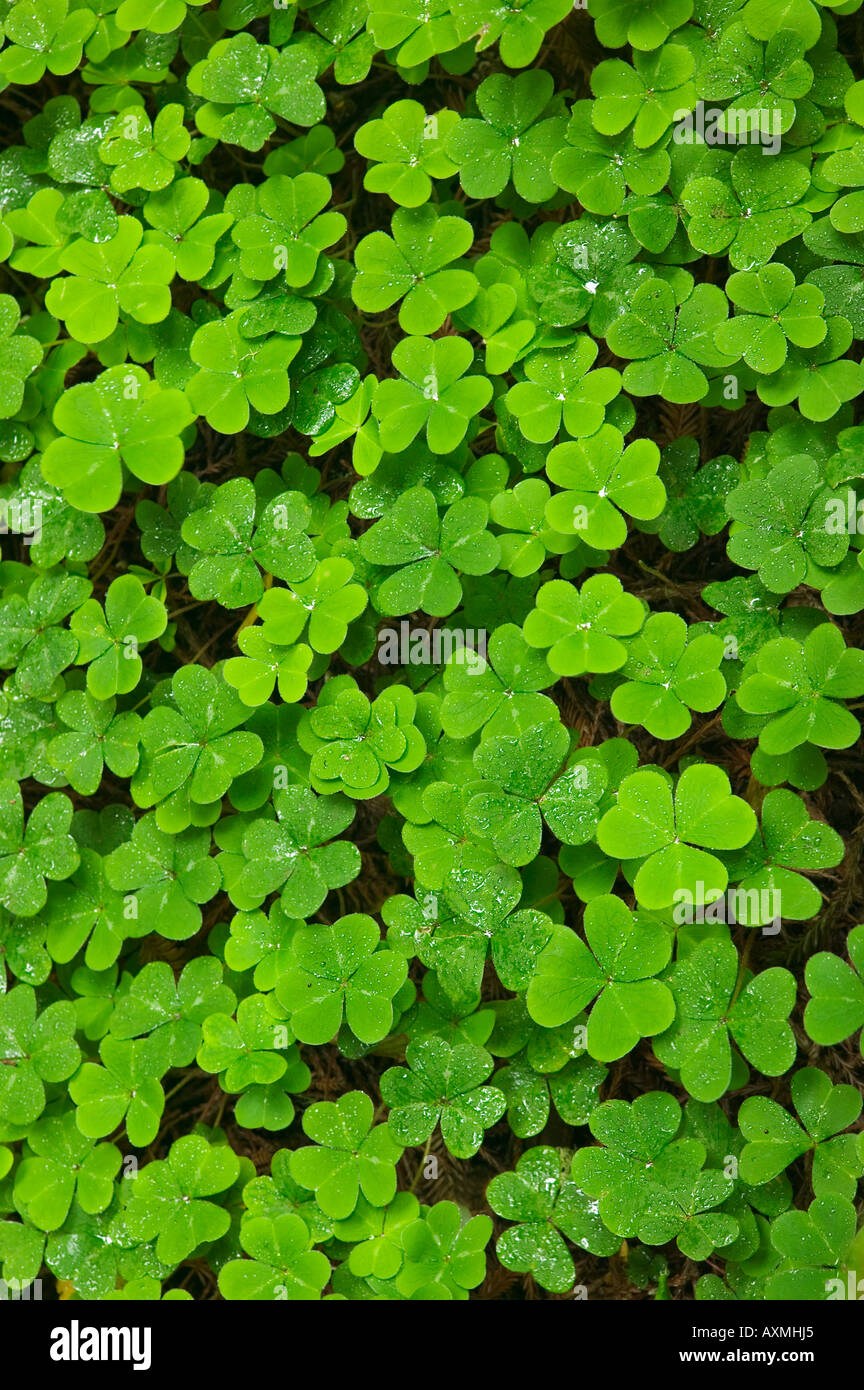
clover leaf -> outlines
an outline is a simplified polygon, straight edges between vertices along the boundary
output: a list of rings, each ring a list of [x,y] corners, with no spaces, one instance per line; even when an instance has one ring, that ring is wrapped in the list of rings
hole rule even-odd
[[[42,347],[38,340],[28,335],[15,332],[21,316],[15,301],[10,295],[0,295],[0,338],[2,342],[3,364],[0,370],[0,418],[5,419],[16,414],[22,405],[26,380],[42,361]]]
[[[153,193],[144,203],[143,214],[153,230],[145,232],[145,245],[158,245],[170,250],[175,260],[177,274],[186,281],[198,281],[212,268],[216,255],[216,244],[232,222],[231,214],[224,211],[207,211],[211,201],[206,183],[197,178],[181,178],[174,181],[169,187]]]
[[[754,976],[746,971],[739,981],[738,953],[728,937],[704,940],[678,959],[667,979],[675,999],[676,1017],[670,1029],[653,1043],[656,1054],[665,1064],[680,1069],[682,1084],[698,1101],[716,1101],[729,1087],[732,1071],[730,1034],[746,1058],[765,1075],[776,1076],[785,1073],[795,1060],[796,1044],[788,1019],[795,1001],[795,979],[783,967],[772,967]]]
[[[549,480],[568,490],[554,494],[545,507],[546,520],[554,530],[567,534],[573,531],[587,544],[598,550],[612,550],[623,544],[627,536],[626,515],[640,519],[653,519],[664,509],[665,491],[656,473],[660,460],[659,450],[650,440],[639,440],[625,447],[623,435],[613,426],[604,424],[589,440],[559,444],[550,451],[545,465]]]
[[[128,574],[115,579],[107,590],[104,605],[91,598],[73,614],[69,627],[78,640],[77,664],[87,665],[87,688],[98,701],[106,701],[118,694],[125,694],[134,689],[141,677],[142,665],[139,647],[160,636],[167,624],[166,608],[159,600],[146,594],[139,578]]]
[[[263,638],[277,647],[293,644],[305,635],[311,648],[318,653],[329,654],[338,650],[345,641],[349,625],[364,611],[369,598],[361,584],[352,581],[355,575],[355,565],[342,555],[319,561],[309,578],[292,580],[286,588],[272,588],[264,594],[257,606]]]
[[[93,16],[85,10],[69,12],[65,0],[55,0],[34,12],[23,3],[13,4],[5,18],[6,39],[10,42],[3,55],[0,70],[7,82],[30,84],[38,82],[46,70],[63,74],[71,71],[80,63],[82,46],[94,27]]]
[[[117,22],[121,29],[133,31],[137,29],[144,29],[156,33],[169,33],[180,26],[187,17],[188,6],[197,4],[200,0],[124,0],[117,12]]]
[[[300,339],[274,334],[251,341],[242,336],[237,318],[230,316],[205,323],[195,332],[189,350],[193,363],[199,368],[188,383],[187,392],[190,405],[215,429],[224,434],[235,434],[247,428],[252,407],[263,416],[277,415],[288,403],[291,392],[287,369],[299,351]]]
[[[176,836],[159,829],[154,813],[136,821],[131,839],[111,852],[105,860],[105,874],[110,887],[127,895],[132,894],[137,918],[148,923],[150,928],[173,940],[184,940],[194,935],[202,925],[200,904],[210,900],[218,890],[220,879],[218,867],[210,857],[210,830],[189,829]]]
[[[821,1045],[831,1045],[842,1041],[854,1034],[864,1021],[864,927],[856,926],[847,936],[846,947],[851,965],[831,952],[818,952],[808,960],[805,969],[805,981],[811,996],[805,1008],[804,1022],[808,1035]]]
[[[592,120],[593,102],[583,100],[572,103],[568,125],[564,132],[566,144],[559,147],[552,160],[551,173],[561,188],[575,195],[587,212],[611,217],[621,210],[628,187],[636,196],[656,194],[663,188],[669,175],[671,164],[669,156],[661,143],[646,149],[636,147],[632,135],[606,135],[595,129]]]
[[[839,149],[828,155],[823,167],[824,176],[839,187],[852,187],[860,190],[862,175],[860,140],[854,140],[848,147]],[[837,198],[830,209],[829,216],[831,225],[842,233],[855,233],[861,229],[861,192],[857,191]]]
[[[739,883],[736,898],[736,919],[746,925],[762,925],[780,916],[795,921],[812,917],[821,909],[822,897],[814,883],[793,870],[832,867],[842,860],[844,849],[842,839],[830,826],[810,817],[800,797],[784,788],[768,792],[762,805],[760,830],[747,847],[736,855],[726,856],[730,877]]]
[[[26,1211],[28,1220],[41,1230],[51,1231],[63,1226],[74,1198],[87,1213],[97,1214],[109,1206],[114,1196],[114,1182],[123,1158],[115,1145],[94,1143],[77,1129],[74,1112],[68,1111],[60,1115],[42,1118],[29,1130],[26,1155],[15,1171],[15,1202]]]
[[[106,878],[104,858],[97,852],[83,845],[80,849],[81,863],[70,878],[50,889],[44,914],[47,920],[46,943],[54,961],[65,964],[73,959],[79,950],[85,949],[84,961],[88,968],[96,971],[105,970],[117,960],[126,939],[146,935],[151,929],[149,923],[138,916],[137,900],[111,887]]]
[[[463,29],[478,36],[477,43],[480,49],[497,42],[502,61],[509,67],[523,67],[535,60],[546,34],[569,12],[565,0],[523,0],[519,5],[502,7],[489,0],[454,0],[453,8]]]
[[[434,54],[448,52],[458,44],[458,36],[455,19],[444,0],[436,0],[427,12],[420,14],[403,0],[388,0],[387,4],[373,3],[370,7],[368,26],[376,45],[383,48],[395,48],[397,62],[406,67],[424,63]]]
[[[590,1120],[590,1129],[600,1145],[578,1150],[573,1160],[572,1177],[582,1192],[596,1199],[600,1216],[605,1226],[619,1236],[635,1235],[645,1244],[661,1245],[676,1236],[680,1250],[694,1258],[705,1258],[714,1248],[728,1246],[738,1233],[738,1223],[717,1210],[732,1191],[732,1180],[720,1172],[705,1167],[707,1149],[695,1139],[676,1138],[681,1122],[681,1110],[674,1098],[661,1092],[651,1092],[630,1103],[617,1100],[607,1101],[596,1110]]]
[[[279,975],[289,962],[290,941],[300,922],[285,913],[280,902],[276,901],[268,914],[262,911],[236,913],[230,922],[230,935],[225,944],[225,962],[230,969],[239,973],[252,970],[252,981],[256,989],[269,990],[273,988]]]
[[[322,1252],[311,1249],[312,1237],[301,1217],[290,1212],[273,1217],[257,1216],[244,1221],[240,1233],[240,1242],[248,1258],[229,1260],[219,1272],[219,1289],[226,1300],[258,1301],[278,1299],[292,1301],[317,1301],[330,1276],[330,1262]]]
[[[290,1015],[292,1029],[300,1042],[320,1044],[335,1037],[344,1016],[349,1028],[363,1043],[376,1043],[388,1033],[393,1020],[392,1000],[406,977],[407,965],[395,952],[380,948],[380,931],[371,916],[357,913],[341,918],[331,926],[319,925],[299,928],[291,943],[292,960],[285,971],[277,978],[276,997]]]
[[[750,144],[736,152],[728,167],[728,179],[696,176],[688,179],[680,198],[690,216],[687,231],[694,248],[711,255],[727,252],[734,269],[749,271],[770,261],[777,248],[800,233],[809,225],[812,216],[801,203],[810,186],[809,170],[789,155],[765,159],[760,148]]]
[[[415,885],[415,896],[397,895],[389,899],[381,910],[388,929],[387,942],[392,949],[417,956],[423,963],[436,971],[442,988],[450,1000],[459,1002],[479,1000],[487,954],[491,956],[497,974],[506,988],[523,989],[530,978],[537,954],[548,938],[551,929],[549,918],[536,910],[512,911],[516,901],[506,900],[503,904],[474,903],[472,911],[467,915],[450,906],[448,898]]]
[[[557,227],[550,236],[537,235],[532,242],[532,266],[528,279],[528,287],[544,323],[560,327],[586,322],[591,334],[597,337],[604,335],[610,322],[622,312],[635,288],[652,274],[648,267],[631,264],[638,251],[638,242],[621,221],[587,217]]]
[[[423,430],[429,450],[434,454],[450,452],[463,440],[472,417],[484,409],[492,395],[492,383],[485,377],[466,373],[474,358],[473,348],[465,339],[453,336],[433,340],[417,336],[406,338],[393,349],[392,362],[401,376],[380,381],[375,390],[372,409],[379,426],[380,441],[386,451],[401,454]]]
[[[469,1291],[481,1284],[486,1272],[485,1250],[492,1233],[492,1221],[483,1214],[465,1219],[465,1214],[456,1203],[444,1200],[425,1209],[421,1216],[406,1228],[402,1237],[405,1260],[403,1268],[396,1277],[397,1288],[403,1296],[422,1301],[465,1300]]]
[[[314,789],[327,795],[342,792],[358,800],[367,800],[387,789],[392,772],[412,772],[421,764],[426,752],[425,738],[415,724],[416,698],[406,687],[389,687],[371,703],[349,678],[347,684],[338,683],[338,678],[325,687],[315,708],[307,712],[298,734],[300,745],[312,755],[310,770]]]
[[[541,1065],[541,1059],[532,1054],[531,1061],[516,1059],[496,1072],[496,1084],[507,1097],[507,1120],[516,1135],[521,1138],[539,1134],[545,1127],[550,1117],[552,1100],[559,1115],[568,1125],[585,1123],[598,1102],[598,1091],[608,1073],[608,1069],[595,1063],[589,1056],[581,1055],[573,1058],[557,1071],[550,1074],[538,1073],[533,1065]]]
[[[196,122],[203,134],[254,152],[260,150],[276,128],[274,115],[298,125],[313,126],[325,113],[325,98],[316,82],[317,64],[310,53],[295,45],[280,51],[266,44],[259,44],[251,33],[243,32],[212,44],[206,57],[189,69],[188,80],[190,91],[206,100],[196,113]]]
[[[76,1200],[62,1229],[48,1236],[45,1246],[45,1262],[57,1279],[66,1283],[84,1298],[109,1299],[125,1275],[134,1289],[139,1280],[144,1280],[147,1288],[167,1278],[171,1269],[157,1259],[152,1250],[136,1247],[133,1239],[122,1225],[120,1214],[112,1208],[91,1216]],[[152,1275],[141,1274],[142,1269],[154,1270]]]
[[[448,268],[451,262],[463,256],[473,243],[473,231],[469,222],[462,218],[439,215],[430,204],[416,209],[398,209],[392,219],[392,238],[381,231],[372,232],[358,244],[355,254],[357,273],[352,284],[352,298],[363,311],[380,312],[400,300],[399,325],[406,333],[420,335],[436,332],[450,313],[465,306],[477,293],[478,281],[469,270]]]
[[[668,281],[657,279],[641,284],[633,295],[630,308],[611,323],[607,335],[608,346],[618,355],[631,360],[623,375],[624,388],[638,396],[661,395],[675,403],[697,402],[707,393],[708,380],[702,368],[729,366],[736,356],[723,351],[715,342],[717,328],[727,319],[728,303],[723,292],[716,285],[700,284],[679,292]]]
[[[339,795],[319,797],[309,788],[295,787],[272,794],[276,820],[255,819],[245,832],[242,843],[243,868],[227,885],[233,902],[246,910],[257,908],[270,893],[279,891],[283,910],[294,917],[308,917],[318,911],[330,890],[342,887],[356,877],[361,867],[360,853],[353,843],[333,838],[351,825],[355,813],[352,803]]]
[[[573,931],[561,924],[554,925],[552,937],[539,956],[536,969],[525,998],[530,1016],[544,1027],[557,1027],[572,1020],[596,999],[588,1020],[586,1047],[589,1055],[600,1061],[613,1061],[631,1051],[640,1038],[663,1032],[674,1019],[675,1006],[667,986],[655,978],[669,962],[672,945],[668,931],[659,922],[635,920],[621,900],[605,894],[586,905],[584,925],[587,947]]]
[[[650,616],[637,636],[629,643],[627,660],[621,672],[624,681],[612,692],[611,705],[613,715],[623,723],[640,724],[656,737],[670,739],[685,733],[692,721],[689,711],[709,712],[720,704],[726,691],[726,683],[719,669],[724,653],[722,638],[710,633],[691,638],[684,620],[676,614],[657,613]]]
[[[190,591],[200,599],[216,598],[225,607],[240,607],[258,601],[265,591],[261,571],[285,580],[306,580],[315,570],[315,553],[306,531],[312,514],[306,497],[290,490],[271,499],[260,513],[253,484],[247,478],[236,478],[223,484],[181,523],[182,539],[196,554],[190,573]]]
[[[41,799],[26,820],[21,792],[17,782],[4,780],[0,782],[0,903],[19,917],[32,917],[43,908],[47,900],[46,880],[59,881],[68,878],[79,864],[79,857],[75,841],[69,832],[73,808],[68,798],[60,793],[50,793]]]
[[[591,11],[598,39],[605,47],[620,48],[629,43],[636,51],[652,51],[660,47],[670,35],[691,17],[693,7],[689,0],[662,0],[657,6],[641,0],[623,6],[615,0],[592,0]]]
[[[0,664],[7,669],[15,668],[17,684],[23,696],[42,698],[55,694],[56,679],[74,660],[79,646],[75,636],[62,625],[65,618],[85,602],[92,588],[88,580],[60,569],[29,580],[23,593],[12,591],[0,602]]]
[[[530,478],[516,484],[513,489],[498,493],[490,503],[490,512],[493,522],[506,529],[504,534],[499,536],[501,555],[498,567],[522,579],[536,572],[544,562],[547,554],[569,553],[580,548],[580,540],[574,535],[563,538],[549,528],[546,522],[546,507],[551,495],[551,489],[542,479]]]
[[[737,270],[727,281],[726,292],[739,312],[732,318],[720,324],[715,334],[715,341],[722,351],[737,354],[751,367],[762,373],[775,373],[787,359],[787,341],[804,348],[813,348],[824,339],[828,329],[822,314],[824,299],[815,285],[796,285],[793,272],[783,265],[771,263],[754,272]]]
[[[781,1213],[772,1224],[771,1239],[773,1246],[783,1259],[766,1284],[766,1296],[773,1299],[798,1298],[821,1300],[828,1298],[837,1281],[830,1278],[853,1261],[856,1241],[856,1212],[852,1203],[833,1193],[815,1198],[807,1211],[795,1210]]]
[[[515,77],[499,74],[486,78],[477,89],[476,100],[481,119],[463,119],[454,127],[446,142],[446,152],[458,168],[462,187],[470,198],[487,198],[499,195],[511,179],[517,192],[529,202],[540,203],[553,196],[556,186],[549,172],[549,163],[561,137],[564,121],[559,114],[544,115],[553,95],[554,85],[548,72],[524,72]]]
[[[789,1082],[793,1103],[802,1123],[796,1123],[785,1109],[767,1097],[749,1096],[741,1106],[738,1122],[746,1142],[741,1154],[740,1170],[743,1180],[750,1183],[768,1182],[805,1153],[812,1153],[812,1182],[815,1195],[821,1197],[832,1194],[849,1199],[853,1199],[864,1162],[858,1151],[855,1135],[841,1134],[858,1120],[863,1100],[855,1088],[845,1084],[833,1085],[829,1077],[817,1068],[807,1067],[795,1073]]]
[[[467,803],[466,822],[470,830],[489,841],[504,863],[520,866],[536,858],[540,848],[544,820],[563,842],[581,844],[593,838],[600,813],[597,807],[606,788],[606,779],[598,764],[578,763],[567,769],[563,768],[569,741],[566,730],[558,724],[547,722],[524,729],[514,737],[487,735],[474,753],[474,766],[484,781]]]
[[[336,1236],[352,1245],[348,1260],[348,1266],[352,1273],[362,1278],[372,1275],[381,1279],[392,1279],[403,1267],[405,1255],[402,1244],[402,1237],[408,1227],[418,1220],[420,1213],[419,1203],[412,1192],[398,1192],[386,1208],[375,1207],[361,1197],[354,1213],[344,1221],[338,1223],[335,1229]]]
[[[809,558],[816,564],[831,567],[840,563],[848,547],[848,534],[831,530],[828,525],[831,504],[835,497],[817,461],[805,455],[797,454],[774,465],[764,478],[743,482],[728,495],[725,506],[734,523],[728,546],[729,557],[736,563],[757,572],[764,585],[775,593],[787,593],[805,578]]]
[[[749,843],[756,829],[756,817],[747,803],[731,793],[728,777],[722,769],[712,764],[693,763],[680,775],[674,793],[665,775],[647,768],[623,779],[616,804],[605,813],[597,829],[599,848],[612,857],[643,860],[633,883],[639,903],[651,910],[671,905],[678,891],[692,892],[695,905],[712,901],[723,892],[728,881],[727,869],[710,850],[738,849]]]
[[[142,722],[141,735],[143,758],[132,789],[139,806],[161,804],[156,823],[176,819],[179,830],[189,824],[190,805],[217,802],[229,788],[233,780],[258,765],[264,748],[261,739],[251,731],[237,729],[248,718],[248,710],[232,690],[205,668],[190,664],[175,671],[167,700],[150,710]]]
[[[329,181],[318,173],[304,172],[293,178],[283,174],[273,175],[255,190],[253,209],[237,220],[231,231],[232,239],[240,249],[239,263],[244,274],[255,280],[268,281],[278,274],[284,274],[285,284],[292,288],[307,286],[315,277],[321,253],[341,238],[346,226],[344,216],[337,212],[322,212],[329,202],[331,191]]]
[[[125,1040],[147,1035],[166,1047],[172,1067],[189,1066],[201,1042],[202,1026],[210,1016],[233,1010],[235,995],[222,981],[223,971],[219,962],[208,957],[189,961],[176,980],[170,966],[165,961],[154,961],[144,965],[132,981],[129,989],[117,1003],[111,1018],[110,1029],[112,1037]]]
[[[864,289],[861,272],[862,250],[860,233],[848,234],[838,232],[831,224],[830,218],[825,217],[812,223],[803,236],[806,246],[825,262],[807,274],[805,284],[815,285],[824,296],[826,314],[843,316],[851,323],[856,336],[862,331],[862,293]],[[836,209],[836,204],[830,209],[833,214]]]
[[[511,387],[505,398],[507,406],[518,421],[521,433],[532,443],[547,443],[555,438],[563,424],[568,433],[578,438],[595,434],[604,421],[606,408],[619,393],[621,378],[615,369],[606,366],[590,371],[598,354],[597,343],[585,334],[578,334],[564,350],[532,352],[524,361],[523,368],[526,379]]]
[[[57,712],[67,730],[57,735],[49,744],[48,755],[52,763],[63,772],[76,791],[91,796],[101,784],[104,766],[119,777],[130,777],[137,768],[139,757],[140,716],[133,712],[117,713],[115,699],[98,700],[86,691],[69,690],[57,701]]]
[[[323,1212],[313,1197],[291,1176],[290,1165],[291,1151],[284,1148],[275,1150],[270,1161],[270,1174],[250,1178],[243,1187],[242,1197],[246,1210],[242,1221],[260,1216],[275,1217],[286,1214],[299,1215],[316,1242],[320,1242],[332,1236],[333,1222]]]
[[[753,660],[755,668],[743,681],[737,693],[740,706],[750,713],[774,715],[759,733],[760,747],[771,756],[787,753],[806,742],[825,748],[846,748],[856,741],[860,732],[859,721],[839,701],[864,694],[864,653],[846,647],[842,634],[833,624],[825,623],[815,628],[803,642],[784,637],[765,643]]]
[[[805,96],[813,84],[813,68],[802,58],[808,46],[800,22],[788,27],[784,25],[768,36],[761,24],[757,26],[765,43],[760,43],[748,30],[745,24],[734,22],[725,27],[700,74],[712,99],[734,99],[730,114],[721,116],[721,129],[735,131],[735,110],[745,109],[758,119],[757,128],[770,134],[778,126],[784,134],[792,125],[796,115],[796,100]],[[747,10],[751,21],[757,5]],[[801,7],[795,17],[800,21]]]
[[[169,103],[161,108],[153,123],[142,109],[128,109],[117,116],[102,141],[99,151],[101,161],[111,168],[110,183],[112,190],[121,194],[131,189],[143,188],[150,192],[160,191],[168,186],[174,178],[175,163],[185,157],[189,149],[191,138],[183,123],[184,109],[180,103]]]
[[[285,1080],[289,1068],[289,1058],[274,1050],[277,1025],[264,995],[249,995],[237,1005],[235,1020],[229,1012],[208,1010],[201,1029],[203,1040],[197,1052],[198,1065],[206,1072],[221,1073],[220,1082],[224,1090],[231,1092],[245,1091],[251,1087],[269,1086],[281,1079]],[[310,1078],[306,1068],[298,1089],[304,1089]]]
[[[497,1256],[505,1267],[520,1273],[531,1272],[541,1287],[555,1293],[563,1293],[572,1288],[575,1275],[573,1258],[567,1240],[598,1255],[613,1254],[620,1240],[608,1230],[576,1183],[569,1178],[563,1153],[543,1144],[530,1149],[520,1157],[513,1172],[503,1173],[493,1178],[487,1189],[487,1200],[494,1212],[516,1224],[506,1228],[497,1241]]]
[[[497,541],[487,531],[488,507],[479,497],[463,497],[454,502],[440,519],[434,495],[425,487],[415,487],[403,492],[392,509],[360,539],[361,554],[373,564],[394,568],[395,573],[386,577],[374,592],[374,601],[381,611],[394,614],[410,613],[419,607],[435,616],[445,616],[456,608],[463,594],[458,573],[486,574],[494,567],[499,553]]]
[[[362,124],[355,134],[355,148],[367,161],[373,161],[364,176],[364,187],[374,193],[386,193],[400,206],[414,208],[425,204],[430,196],[433,178],[445,178],[456,170],[444,149],[446,138],[458,119],[457,114],[447,108],[429,117],[419,101],[399,100],[387,106],[380,117]]]
[[[772,593],[753,575],[745,579],[739,578],[707,586],[703,591],[704,600],[725,615],[724,620],[713,625],[713,630],[727,642],[733,639],[740,659],[746,661],[756,654],[763,643],[779,634],[777,595]]]
[[[135,217],[121,216],[118,220],[116,233],[106,241],[97,244],[82,237],[74,239],[60,255],[60,268],[68,273],[52,281],[46,295],[46,308],[64,321],[71,336],[84,343],[99,343],[108,338],[116,328],[120,314],[142,324],[159,323],[167,317],[171,305],[170,286],[175,267],[172,253],[164,247],[142,245],[143,227]]]
[[[125,469],[145,483],[162,484],[177,476],[185,455],[182,434],[194,417],[181,390],[164,389],[141,368],[130,364],[108,368],[94,382],[78,384],[62,395],[54,409],[53,419],[60,436],[50,441],[40,462],[45,481],[58,487],[72,505],[86,512],[100,512],[112,509],[121,497]]]
[[[696,96],[696,88],[692,80],[695,62],[687,48],[675,43],[666,43],[654,52],[635,52],[632,66],[619,59],[608,59],[600,63],[591,73],[591,89],[596,99],[593,104],[592,119],[597,131],[605,135],[616,136],[632,125],[634,142],[640,150],[652,146],[665,134],[680,110],[691,110]]]
[[[496,1087],[484,1084],[493,1070],[493,1059],[483,1048],[467,1044],[450,1045],[442,1039],[431,1036],[419,1038],[409,1044],[406,1053],[408,1068],[389,1068],[381,1078],[382,1095],[391,1109],[387,1128],[402,1146],[422,1144],[440,1124],[441,1136],[448,1150],[457,1158],[469,1158],[479,1150],[486,1130],[499,1121],[506,1108],[505,1096]]]
[[[238,1156],[226,1145],[211,1145],[202,1136],[191,1134],[175,1140],[166,1158],[147,1163],[137,1175],[124,1214],[125,1225],[135,1241],[154,1241],[157,1258],[173,1265],[184,1259],[203,1243],[216,1240],[228,1230],[230,1219],[227,1209],[208,1199],[223,1193],[236,1180],[240,1166]]]
[[[855,398],[861,390],[862,377],[860,364],[845,357],[853,339],[852,325],[844,317],[836,316],[827,320],[827,333],[818,345],[792,349],[784,367],[771,378],[760,379],[756,387],[761,400],[771,405],[784,405],[796,399],[800,410],[807,419],[821,421],[832,418],[844,403]]]
[[[80,1052],[74,1040],[76,1025],[74,1006],[67,1000],[57,1001],[39,1012],[35,990],[26,984],[19,984],[0,996],[0,1051],[2,1058],[0,1073],[0,1101],[7,1124],[28,1126],[41,1115],[46,1103],[45,1085],[67,1080],[78,1067]]]
[[[41,535],[33,534],[29,557],[42,569],[48,570],[64,559],[89,561],[99,552],[104,540],[104,528],[98,517],[83,513],[69,505],[60,490],[48,484],[43,477],[39,459],[34,458],[24,465],[16,477],[14,490],[0,490],[0,496],[4,496],[10,511],[17,505],[21,514],[41,515]]]
[[[662,450],[658,475],[666,493],[666,502],[662,512],[651,520],[640,519],[639,529],[659,536],[663,545],[675,553],[691,549],[698,542],[700,533],[710,537],[721,531],[726,523],[725,498],[740,481],[740,463],[730,455],[723,455],[709,460],[700,466],[700,450],[696,439],[682,436]]]
[[[557,718],[557,711],[552,701],[539,693],[554,683],[554,675],[544,657],[530,647],[516,623],[504,623],[490,635],[486,658],[466,647],[454,655],[443,671],[445,694],[441,709],[442,724],[447,735],[455,739],[468,738],[483,728],[488,735],[505,734],[519,726],[523,727]]]
[[[356,1090],[344,1093],[338,1101],[317,1103],[309,1107],[303,1114],[303,1130],[314,1143],[292,1150],[289,1161],[291,1175],[301,1186],[313,1192],[322,1211],[336,1220],[345,1220],[355,1209],[361,1194],[372,1206],[381,1207],[391,1203],[396,1190],[395,1166],[401,1156],[402,1146],[395,1142],[388,1125],[374,1125],[374,1108],[367,1094]]]
[[[609,575],[598,575],[587,579],[580,589],[562,580],[553,580],[540,587],[535,604],[522,626],[525,639],[532,647],[549,649],[546,658],[551,669],[560,675],[580,675],[588,671],[605,672],[617,670],[625,663],[627,649],[619,638],[633,635],[642,627],[645,615],[642,604],[635,596],[625,593],[619,579]]]

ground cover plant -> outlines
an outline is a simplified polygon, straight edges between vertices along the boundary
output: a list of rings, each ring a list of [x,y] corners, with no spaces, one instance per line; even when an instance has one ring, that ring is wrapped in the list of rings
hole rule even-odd
[[[864,78],[860,0],[324,0],[2,0],[0,187],[0,1270],[4,1295],[87,1300],[830,1300],[864,1295],[862,752],[864,529]]]

